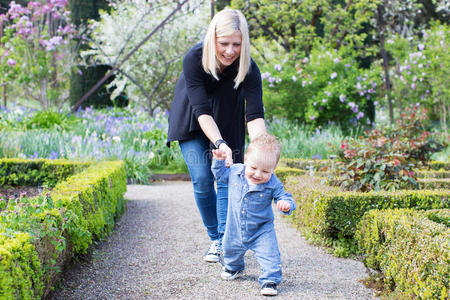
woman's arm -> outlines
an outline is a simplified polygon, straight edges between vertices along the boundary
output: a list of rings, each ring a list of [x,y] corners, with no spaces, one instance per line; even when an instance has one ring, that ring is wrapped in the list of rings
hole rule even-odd
[[[258,136],[264,133],[266,133],[266,129],[265,125],[264,120],[263,118],[257,118],[247,123],[248,132],[249,132],[250,141],[251,141]]]
[[[198,122],[202,130],[208,138],[213,144],[218,140],[222,139],[222,137],[218,128],[217,125],[211,115],[203,114],[198,117]],[[224,150],[227,156],[226,161],[226,166],[229,166],[233,164],[232,151],[225,143],[221,143],[223,144],[220,144],[219,149]]]

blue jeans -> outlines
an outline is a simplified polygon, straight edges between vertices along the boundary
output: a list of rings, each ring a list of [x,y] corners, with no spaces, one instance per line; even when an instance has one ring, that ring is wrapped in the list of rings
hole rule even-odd
[[[214,186],[214,178],[211,169],[211,164],[210,141],[203,137],[179,142],[182,154],[187,165],[193,185],[194,195],[203,223],[211,240],[221,240],[225,231],[225,226],[227,214],[228,198],[228,185],[223,183],[217,183],[217,195]]]

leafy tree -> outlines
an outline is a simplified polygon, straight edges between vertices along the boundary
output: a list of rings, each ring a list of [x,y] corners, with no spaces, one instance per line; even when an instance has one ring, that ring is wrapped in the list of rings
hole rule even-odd
[[[194,44],[200,41],[205,31],[209,17],[209,2],[203,1],[190,1],[188,6],[183,7],[181,11],[144,45],[119,68],[115,78],[108,86],[113,89],[112,98],[119,96],[122,92],[126,92],[131,101],[145,107],[150,115],[157,107],[168,109],[181,68],[181,58]],[[90,44],[91,50],[82,51],[82,56],[88,57],[87,64],[107,64],[113,66],[123,59],[126,54],[143,40],[147,33],[159,24],[174,8],[176,3],[169,1],[152,1],[138,0],[133,2],[111,1],[111,13],[101,12],[100,21],[91,21],[92,37]]]

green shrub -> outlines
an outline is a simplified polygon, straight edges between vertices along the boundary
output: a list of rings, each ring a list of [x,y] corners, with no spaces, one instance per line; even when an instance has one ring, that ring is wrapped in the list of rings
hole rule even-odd
[[[295,176],[304,175],[306,171],[294,168],[286,167],[278,166],[280,167],[277,167],[274,173],[281,181],[285,181],[288,176]]]
[[[7,159],[0,159],[0,185],[27,186],[31,185],[35,186],[42,185],[47,185],[48,187],[52,187],[59,181],[63,180],[72,175],[85,169],[90,164],[86,162],[76,162],[64,160],[58,160],[36,159],[32,160],[18,159]]]
[[[442,224],[448,227],[450,227],[450,210],[448,209],[434,209],[436,210],[431,210],[421,211],[419,212],[425,216],[425,217],[434,222]]]
[[[20,198],[8,202],[6,208],[0,212],[0,299],[38,299],[45,297],[64,263],[71,258],[73,254],[85,252],[94,239],[100,239],[113,230],[115,219],[124,212],[126,204],[123,195],[126,190],[126,179],[124,163],[120,160],[91,164],[87,169],[66,179],[66,181],[59,182],[48,195],[31,198]],[[48,172],[52,172],[49,164]],[[59,164],[54,164],[56,170]],[[15,165],[17,170],[22,170]]]
[[[450,178],[422,178],[418,179],[418,182],[420,189],[450,189]]]
[[[436,170],[426,170],[420,169],[422,170],[415,170],[417,178],[450,178],[450,171],[442,169]],[[429,163],[432,164],[433,162]]]
[[[268,118],[276,117],[299,121],[316,127],[331,124],[339,125],[344,129],[359,126],[366,126],[373,123],[375,110],[373,100],[376,96],[382,81],[380,69],[375,67],[369,70],[360,69],[356,60],[356,53],[349,47],[342,47],[338,50],[316,44],[311,51],[310,55],[300,59],[294,54],[283,60],[279,58],[275,63],[262,69],[264,103],[266,108]]]
[[[450,162],[437,161],[433,161],[429,163],[428,166],[431,170],[438,170],[442,169],[448,171],[450,171]]]
[[[418,188],[417,179],[413,170],[427,163],[433,153],[438,151],[443,147],[435,139],[435,135],[426,130],[426,110],[414,106],[401,116],[396,125],[391,128],[383,128],[366,131],[366,136],[359,139],[347,139],[342,142],[338,155],[338,161],[334,166],[335,179],[334,183],[347,190],[367,191],[394,190],[408,188]]]
[[[292,193],[298,207],[294,214],[294,218],[300,225],[310,227],[314,233],[323,235],[334,239],[341,238],[347,238],[352,239],[358,223],[366,212],[373,209],[404,208],[415,208],[420,210],[450,208],[450,190],[401,190],[394,192],[368,192],[364,193],[358,192],[345,192],[338,188],[325,185],[322,180],[315,178],[310,180],[305,175],[301,177],[289,177],[286,182],[286,189]]]
[[[449,246],[450,230],[445,226],[428,220],[412,210],[393,209],[395,210],[372,210],[365,214],[358,227],[355,237],[361,250],[365,253],[365,265],[382,271],[387,285],[391,288],[398,299],[448,299],[449,293],[449,280],[450,250]]]

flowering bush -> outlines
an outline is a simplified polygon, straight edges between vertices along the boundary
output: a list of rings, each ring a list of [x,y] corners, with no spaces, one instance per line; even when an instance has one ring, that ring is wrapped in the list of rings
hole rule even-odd
[[[74,28],[69,22],[69,13],[66,8],[69,0],[49,0],[44,3],[36,1],[30,1],[26,7],[20,5],[12,1],[6,14],[0,15],[0,21],[3,25],[4,33],[2,40],[3,47],[0,51],[0,80],[4,83],[13,84],[17,93],[25,98],[39,101],[43,108],[48,108],[52,104],[59,104],[67,98],[68,82],[66,76],[70,70],[74,57],[71,53],[71,42],[75,32]]]
[[[421,39],[406,39],[396,36],[389,40],[386,46],[393,55],[395,59],[396,63],[392,76],[393,92],[395,98],[408,102],[402,104],[421,103],[433,108],[434,119],[440,118],[442,120],[448,119],[449,113],[450,86],[448,80],[450,77],[450,53],[448,48],[450,43],[450,37],[449,26],[436,23],[427,30],[423,30]],[[447,113],[447,116],[441,115]]]
[[[374,120],[374,106],[377,102],[373,101],[376,96],[381,80],[379,69],[361,70],[355,61],[353,53],[344,47],[339,50],[325,48],[319,45],[312,50],[310,55],[302,59],[286,59],[270,68],[266,68],[262,74],[264,89],[264,101],[269,117],[276,116],[299,120],[315,126],[333,123],[341,125],[345,128],[358,125],[372,125]]]
[[[338,154],[338,161],[334,166],[334,171],[337,177],[333,179],[334,183],[346,189],[364,191],[377,190],[395,190],[401,188],[418,187],[416,175],[413,170],[427,162],[432,154],[442,149],[442,145],[435,140],[435,135],[426,130],[427,110],[415,106],[406,110],[393,128],[374,129],[366,132],[366,136],[359,139],[347,139],[342,142]]]
[[[189,4],[185,6],[165,25],[143,45],[122,65],[108,86],[113,90],[111,97],[114,99],[125,92],[131,101],[146,107],[151,115],[156,108],[168,109],[173,96],[175,85],[181,71],[181,60],[185,53],[195,44],[201,40],[205,32],[209,9],[205,2],[197,0],[191,0]],[[164,1],[160,3],[156,1],[137,0],[133,1],[120,1],[114,0],[109,2],[112,8],[111,12],[100,12],[100,21],[91,21],[92,37],[89,50],[82,51],[81,55],[86,59],[87,64],[103,64],[112,66],[123,60],[126,55],[136,46],[165,18],[170,14],[177,4],[172,1]]]

